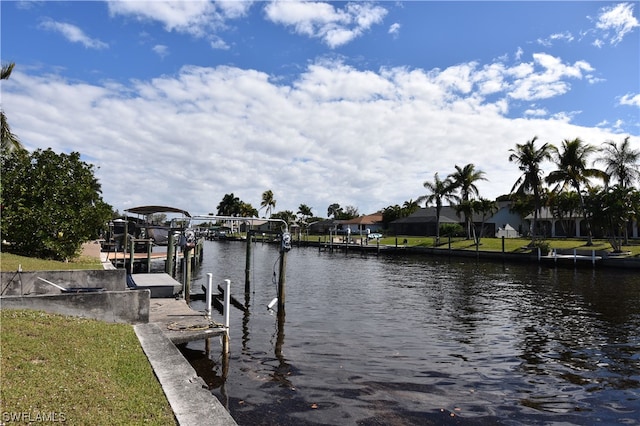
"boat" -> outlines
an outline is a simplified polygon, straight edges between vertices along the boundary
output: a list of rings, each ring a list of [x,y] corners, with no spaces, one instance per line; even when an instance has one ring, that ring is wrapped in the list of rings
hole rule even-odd
[[[166,246],[168,243],[168,237],[171,230],[182,229],[191,216],[188,211],[178,208],[165,206],[152,205],[148,206],[143,206],[126,209],[125,212],[141,216],[144,218],[136,225],[140,230],[140,234],[141,238],[152,239],[154,244],[160,246]],[[168,213],[179,214],[183,216],[178,220],[174,219],[167,223],[153,223],[154,218],[153,215],[158,214],[165,214]]]

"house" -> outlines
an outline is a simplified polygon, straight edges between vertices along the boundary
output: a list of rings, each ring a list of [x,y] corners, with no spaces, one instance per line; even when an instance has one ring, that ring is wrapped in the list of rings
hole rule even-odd
[[[365,215],[352,219],[341,221],[340,225],[342,230],[352,234],[365,234],[373,232],[381,232],[383,228],[383,221],[382,213],[373,213],[375,214]]]
[[[374,213],[347,220],[341,220],[329,219],[309,224],[308,230],[310,234],[327,234],[332,233],[345,234],[350,232],[352,234],[365,234],[369,232],[381,232],[384,226],[382,220],[382,213]]]
[[[559,218],[554,215],[551,209],[547,207],[543,207],[539,212],[536,224],[536,234],[548,237],[585,237],[588,235],[586,223],[584,217],[577,213],[573,213],[567,217]],[[627,232],[630,237],[635,238],[639,237],[638,221],[629,221]],[[533,217],[533,213],[525,217],[526,225],[526,229],[529,230]],[[594,237],[602,237],[600,230],[594,229],[592,232]]]
[[[435,236],[437,223],[435,207],[428,207],[420,209],[407,217],[399,219],[390,223],[389,228],[390,233],[394,235]],[[484,236],[496,236],[499,229],[505,229],[508,225],[511,229],[518,230],[523,228],[523,221],[519,214],[510,211],[510,202],[506,201],[497,202],[498,210],[492,215],[484,219]],[[455,208],[451,206],[443,206],[440,213],[440,225],[448,223],[454,223],[459,224],[464,227],[464,216],[457,214]],[[478,230],[482,224],[483,220],[482,216],[478,214],[473,214],[472,221]]]

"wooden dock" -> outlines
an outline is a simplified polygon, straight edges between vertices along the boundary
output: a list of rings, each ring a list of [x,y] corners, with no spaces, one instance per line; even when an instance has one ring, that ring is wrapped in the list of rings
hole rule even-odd
[[[185,300],[172,298],[150,299],[149,323],[153,323],[157,324],[166,336],[175,344],[180,344],[195,340],[199,340],[222,335],[226,332],[224,325],[209,319],[204,312],[194,310],[186,304]]]

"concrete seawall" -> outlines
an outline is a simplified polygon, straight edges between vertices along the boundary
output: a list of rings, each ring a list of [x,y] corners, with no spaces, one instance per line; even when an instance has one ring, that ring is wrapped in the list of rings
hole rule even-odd
[[[150,290],[131,291],[121,291],[86,293],[55,294],[32,296],[9,296],[0,298],[2,309],[23,309],[38,310],[65,315],[89,318],[108,322],[136,324],[141,323],[148,323],[149,319],[150,299]]]
[[[121,291],[126,290],[126,271],[122,269],[120,270],[83,270],[51,271],[5,272],[0,272],[1,296],[18,296],[52,294],[56,294],[61,293],[59,289],[39,279],[42,278],[48,281],[65,288],[101,288],[105,291]]]

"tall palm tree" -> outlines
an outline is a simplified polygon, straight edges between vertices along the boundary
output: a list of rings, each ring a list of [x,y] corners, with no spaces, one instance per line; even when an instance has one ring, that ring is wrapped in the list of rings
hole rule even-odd
[[[1,141],[0,150],[1,154],[10,153],[13,151],[25,151],[17,136],[12,133],[3,110],[0,110],[0,125],[1,123],[0,135]],[[3,65],[1,69],[1,80],[5,80],[9,78],[15,65],[13,62],[6,65]]]
[[[487,180],[484,176],[484,172],[480,170],[476,170],[474,164],[470,163],[461,168],[457,165],[455,165],[456,171],[447,177],[452,180],[454,189],[460,191],[459,200],[460,202],[466,204],[469,202],[472,195],[479,195],[479,191],[475,183],[480,180]],[[467,231],[467,239],[469,239],[471,234],[471,225],[472,215],[468,213],[467,209],[463,209]]]
[[[610,177],[615,178],[620,185],[624,188],[632,187],[634,182],[640,179],[640,150],[633,150],[630,146],[629,135],[618,145],[613,141],[610,140],[605,142],[601,149],[602,155],[596,162],[603,162],[605,166],[605,171]]]
[[[534,201],[534,216],[530,228],[531,238],[531,246],[535,245],[535,233],[537,220],[541,207],[542,175],[542,171],[540,165],[543,161],[552,159],[552,146],[545,142],[540,148],[536,148],[535,144],[537,137],[536,135],[532,140],[528,141],[523,144],[516,144],[516,149],[510,149],[511,154],[508,158],[510,162],[516,162],[522,174],[513,185],[511,192],[519,195],[523,195],[533,193]]]
[[[267,218],[269,218],[272,212],[276,205],[276,200],[274,199],[274,195],[272,190],[267,190],[262,193],[261,209],[265,207],[265,213]]]
[[[587,229],[588,239],[587,245],[592,245],[592,234],[590,222],[587,217],[584,196],[581,189],[590,187],[589,178],[601,178],[606,182],[608,178],[607,174],[600,170],[588,167],[587,162],[589,156],[598,150],[593,146],[585,143],[579,138],[572,140],[563,140],[561,149],[553,148],[553,160],[556,164],[557,170],[550,172],[545,181],[550,184],[557,184],[556,190],[571,187],[577,192],[580,198],[580,205]]]
[[[443,199],[450,202],[456,200],[454,193],[455,188],[454,188],[452,180],[448,177],[443,180],[440,179],[437,172],[435,172],[433,181],[424,181],[423,186],[430,192],[427,195],[419,197],[416,201],[416,203],[420,203],[425,202],[425,204],[434,203],[436,204],[436,246],[440,241],[440,217]]]

